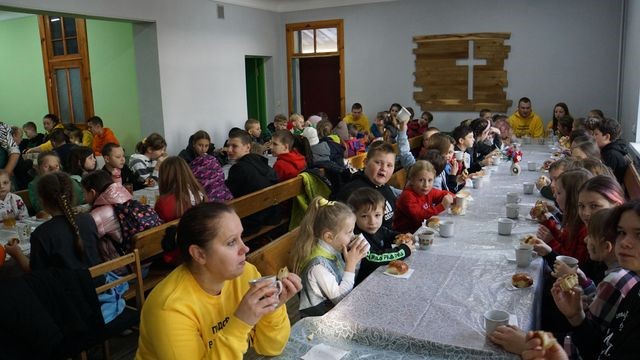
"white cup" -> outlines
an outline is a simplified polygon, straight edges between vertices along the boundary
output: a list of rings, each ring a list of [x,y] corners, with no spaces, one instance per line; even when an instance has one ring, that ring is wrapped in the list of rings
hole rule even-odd
[[[531,161],[527,163],[528,169],[530,171],[536,171],[537,169],[537,162],[531,162]]]
[[[31,226],[27,224],[18,222],[16,225],[16,229],[20,243],[25,244],[25,243],[29,243],[30,239],[31,231]]]
[[[461,161],[463,160],[464,156],[464,152],[462,151],[454,151],[454,155],[456,160]]]
[[[494,332],[498,326],[504,325],[508,325],[510,314],[504,311],[500,310],[491,310],[484,313],[485,326],[486,334],[488,335]]]
[[[526,182],[524,183],[523,184],[523,193],[526,194],[533,194],[535,185],[534,183]]]
[[[560,255],[556,257],[556,260],[563,262],[570,267],[573,268],[577,267],[579,263],[579,260],[573,257]]]
[[[510,192],[506,194],[506,200],[507,204],[515,204],[520,203],[521,199],[519,193],[514,192]]]
[[[516,221],[506,218],[499,218],[498,221],[498,233],[501,235],[511,235],[511,233],[513,229],[516,225]]]
[[[507,204],[506,207],[506,214],[507,218],[514,219],[518,219],[519,215],[519,205],[517,204]]]
[[[424,250],[428,249],[433,243],[435,236],[435,232],[431,230],[426,230],[418,235],[419,243],[419,249]]]
[[[518,267],[528,267],[533,259],[533,246],[531,245],[522,244],[515,247],[515,252],[516,262]]]
[[[402,122],[406,122],[410,120],[411,118],[411,114],[406,108],[402,107],[401,107],[396,116],[399,121]]]
[[[249,282],[250,286],[253,286],[261,282],[266,281],[272,283],[270,286],[274,287],[278,290],[277,291],[273,296],[279,296],[282,292],[282,288],[283,288],[281,280],[277,280],[277,279],[275,275],[272,275],[268,276],[264,276],[260,278],[251,280]]]
[[[441,237],[452,237],[454,233],[454,222],[452,221],[441,221],[439,227],[439,232]]]

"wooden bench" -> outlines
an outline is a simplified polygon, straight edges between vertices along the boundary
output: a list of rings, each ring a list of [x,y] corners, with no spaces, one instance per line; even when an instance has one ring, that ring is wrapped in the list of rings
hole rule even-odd
[[[283,267],[288,266],[289,257],[300,228],[296,228],[291,231],[283,235],[262,247],[252,252],[247,255],[247,261],[252,264],[255,265],[262,275],[273,275],[277,274],[278,270]]]
[[[298,195],[304,193],[304,183],[301,175],[292,179],[287,180],[255,192],[229,201],[227,204],[233,207],[240,218],[243,218],[268,208],[282,203],[290,199],[294,198]],[[244,242],[249,241],[270,231],[280,226],[287,224],[289,220],[285,215],[282,220],[276,224],[263,226],[258,232],[249,236],[243,237]]]
[[[624,177],[624,186],[628,195],[630,199],[634,200],[636,199],[640,199],[640,175],[637,170],[631,157],[627,155],[628,167]]]
[[[362,170],[365,166],[365,162],[367,154],[363,153],[358,155],[347,158],[347,162],[354,168],[358,170]]]
[[[394,173],[390,179],[388,183],[388,185],[389,185],[398,189],[403,190],[406,184],[407,180],[407,170],[403,168]]]

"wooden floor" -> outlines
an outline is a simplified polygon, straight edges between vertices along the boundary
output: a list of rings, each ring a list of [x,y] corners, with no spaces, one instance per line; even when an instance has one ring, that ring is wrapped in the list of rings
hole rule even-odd
[[[113,360],[130,360],[134,359],[137,348],[138,337],[139,333],[135,330],[134,333],[130,335],[117,338],[110,340],[110,348]],[[299,299],[297,295],[287,303],[287,308],[290,320],[292,325],[299,320],[299,313],[298,309],[299,305]],[[90,351],[87,358],[98,360],[103,358],[102,348],[95,348]],[[253,360],[260,357],[251,350],[244,356],[244,360]]]

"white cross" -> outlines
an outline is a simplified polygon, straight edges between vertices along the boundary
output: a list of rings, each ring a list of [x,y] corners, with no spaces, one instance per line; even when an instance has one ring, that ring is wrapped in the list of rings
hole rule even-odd
[[[486,65],[486,59],[474,59],[474,40],[469,40],[468,49],[468,59],[460,59],[456,60],[456,65],[461,66],[468,66],[468,100],[472,100],[473,96],[474,82],[473,83],[474,75],[474,65]]]

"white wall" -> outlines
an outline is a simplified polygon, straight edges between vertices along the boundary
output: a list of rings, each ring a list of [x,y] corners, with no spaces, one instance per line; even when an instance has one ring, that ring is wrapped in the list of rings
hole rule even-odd
[[[205,0],[109,0],[0,0],[0,5],[37,11],[57,12],[106,18],[156,22],[158,64],[149,63],[151,67],[158,66],[160,91],[147,98],[141,98],[140,112],[146,116],[141,125],[144,130],[164,131],[171,153],[175,153],[185,146],[189,135],[200,128],[211,132],[218,147],[222,145],[229,129],[234,126],[242,126],[247,117],[244,55],[270,56],[279,64],[283,34],[280,30],[280,15],[273,12],[225,4],[225,20],[216,19],[216,2]],[[271,96],[267,105],[269,115],[285,110],[277,108],[276,104],[287,104],[276,96]],[[283,94],[280,81],[273,81],[268,87],[267,92],[273,94]],[[154,70],[144,69],[141,76],[152,76]],[[154,39],[149,34],[139,33],[143,38]],[[161,109],[157,109],[159,96],[161,96]],[[153,80],[147,79],[147,85],[152,86]],[[144,87],[144,78],[139,87]],[[138,66],[146,66],[139,61]]]
[[[347,112],[353,102],[361,102],[370,119],[378,111],[387,109],[393,101],[413,107],[418,113],[420,109],[413,100],[414,62],[412,36],[419,35],[478,32],[511,32],[511,52],[505,66],[508,72],[509,85],[506,89],[508,98],[514,100],[514,109],[520,97],[527,96],[532,99],[533,107],[546,121],[550,120],[553,104],[562,101],[566,102],[574,116],[582,116],[592,108],[600,108],[607,114],[615,114],[617,102],[621,1],[577,0],[489,0],[477,1],[455,0],[404,0],[395,2],[332,8],[288,13],[283,13],[283,24],[307,21],[339,18],[344,19],[345,43],[345,84]],[[476,117],[476,113],[449,112],[445,113],[434,113],[436,119],[435,126],[449,131],[462,119]]]
[[[623,135],[626,140],[639,142],[640,140],[636,131],[637,129],[640,90],[640,69],[637,64],[640,64],[640,4],[636,1],[625,1],[625,13],[624,48],[622,62],[622,73],[620,118],[623,128]]]

